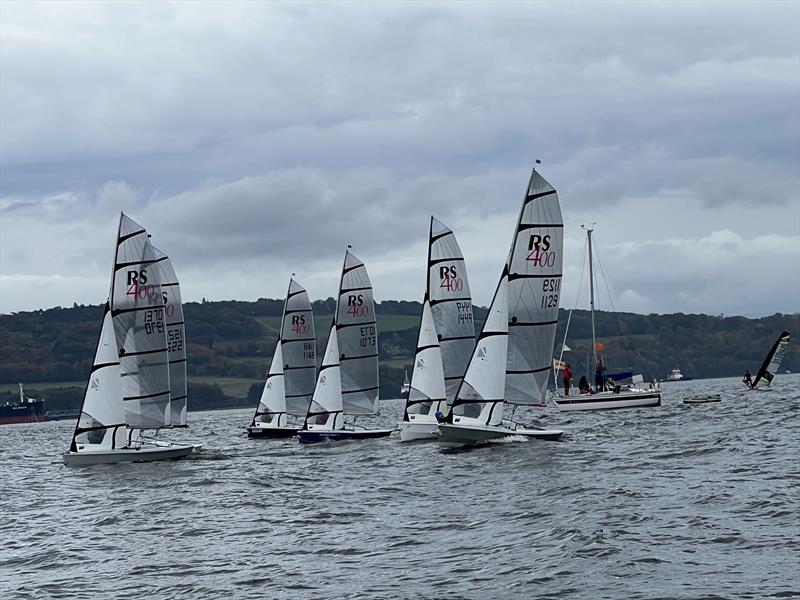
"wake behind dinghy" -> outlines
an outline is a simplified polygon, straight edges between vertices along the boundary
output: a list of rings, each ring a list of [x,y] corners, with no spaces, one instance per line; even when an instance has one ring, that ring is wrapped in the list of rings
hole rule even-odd
[[[69,449],[63,455],[64,465],[71,466],[164,460],[185,457],[200,449],[200,445],[180,445],[145,436],[143,431],[187,426],[186,361],[182,306],[178,282],[168,257],[151,246],[146,230],[122,213],[119,225],[109,300],[106,305],[97,347],[79,416]]]

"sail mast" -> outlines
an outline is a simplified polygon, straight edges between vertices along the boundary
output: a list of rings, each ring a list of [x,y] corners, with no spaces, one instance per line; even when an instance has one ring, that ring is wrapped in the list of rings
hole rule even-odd
[[[592,344],[594,364],[596,367],[597,363],[597,351],[595,326],[594,303],[594,285],[593,268],[592,245],[592,235],[593,229],[584,227],[587,231],[588,241],[589,272],[590,292],[591,325],[592,333]]]

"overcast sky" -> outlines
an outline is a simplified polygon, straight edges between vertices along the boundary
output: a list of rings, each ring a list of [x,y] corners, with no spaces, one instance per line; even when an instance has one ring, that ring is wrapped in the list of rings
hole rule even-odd
[[[600,298],[600,307],[646,313],[693,312],[756,315],[800,311],[800,2],[540,3],[124,3],[0,2],[0,312],[106,301],[118,211],[123,210],[149,230],[156,245],[172,257],[186,300],[283,297],[291,271],[316,299],[334,295],[346,243],[366,263],[378,299],[420,300],[424,291],[426,240],[431,213],[454,230],[465,256],[475,303],[488,305],[506,256],[531,165],[540,158],[540,171],[559,191],[566,229],[563,307],[588,306],[587,294],[577,295],[584,239],[581,223],[597,222],[595,239],[612,291]]]

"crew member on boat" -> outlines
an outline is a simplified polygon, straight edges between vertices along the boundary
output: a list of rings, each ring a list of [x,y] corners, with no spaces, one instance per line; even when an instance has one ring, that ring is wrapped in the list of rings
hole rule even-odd
[[[596,391],[600,392],[605,390],[606,380],[606,370],[602,360],[602,358],[600,358],[597,363],[595,375],[595,381]]]
[[[591,394],[592,390],[585,375],[583,375],[579,382],[579,390],[580,394]]]
[[[569,394],[570,385],[572,376],[572,372],[570,364],[566,362],[563,372],[562,378],[563,378],[564,391],[564,395],[566,398]]]

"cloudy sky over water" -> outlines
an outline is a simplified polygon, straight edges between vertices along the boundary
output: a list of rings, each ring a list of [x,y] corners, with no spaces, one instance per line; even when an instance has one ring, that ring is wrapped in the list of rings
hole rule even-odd
[[[180,3],[0,3],[0,313],[106,300],[116,225],[120,209],[148,228],[155,243],[172,257],[187,300],[282,297],[291,271],[316,299],[334,295],[346,243],[367,264],[378,299],[422,299],[427,230],[431,213],[455,230],[465,256],[475,303],[488,304],[505,259],[532,163],[559,191],[566,229],[563,307],[576,304],[584,240],[583,223],[597,222],[595,238],[612,291],[601,295],[600,307],[631,311],[759,315],[800,311],[800,2],[561,3]]]

